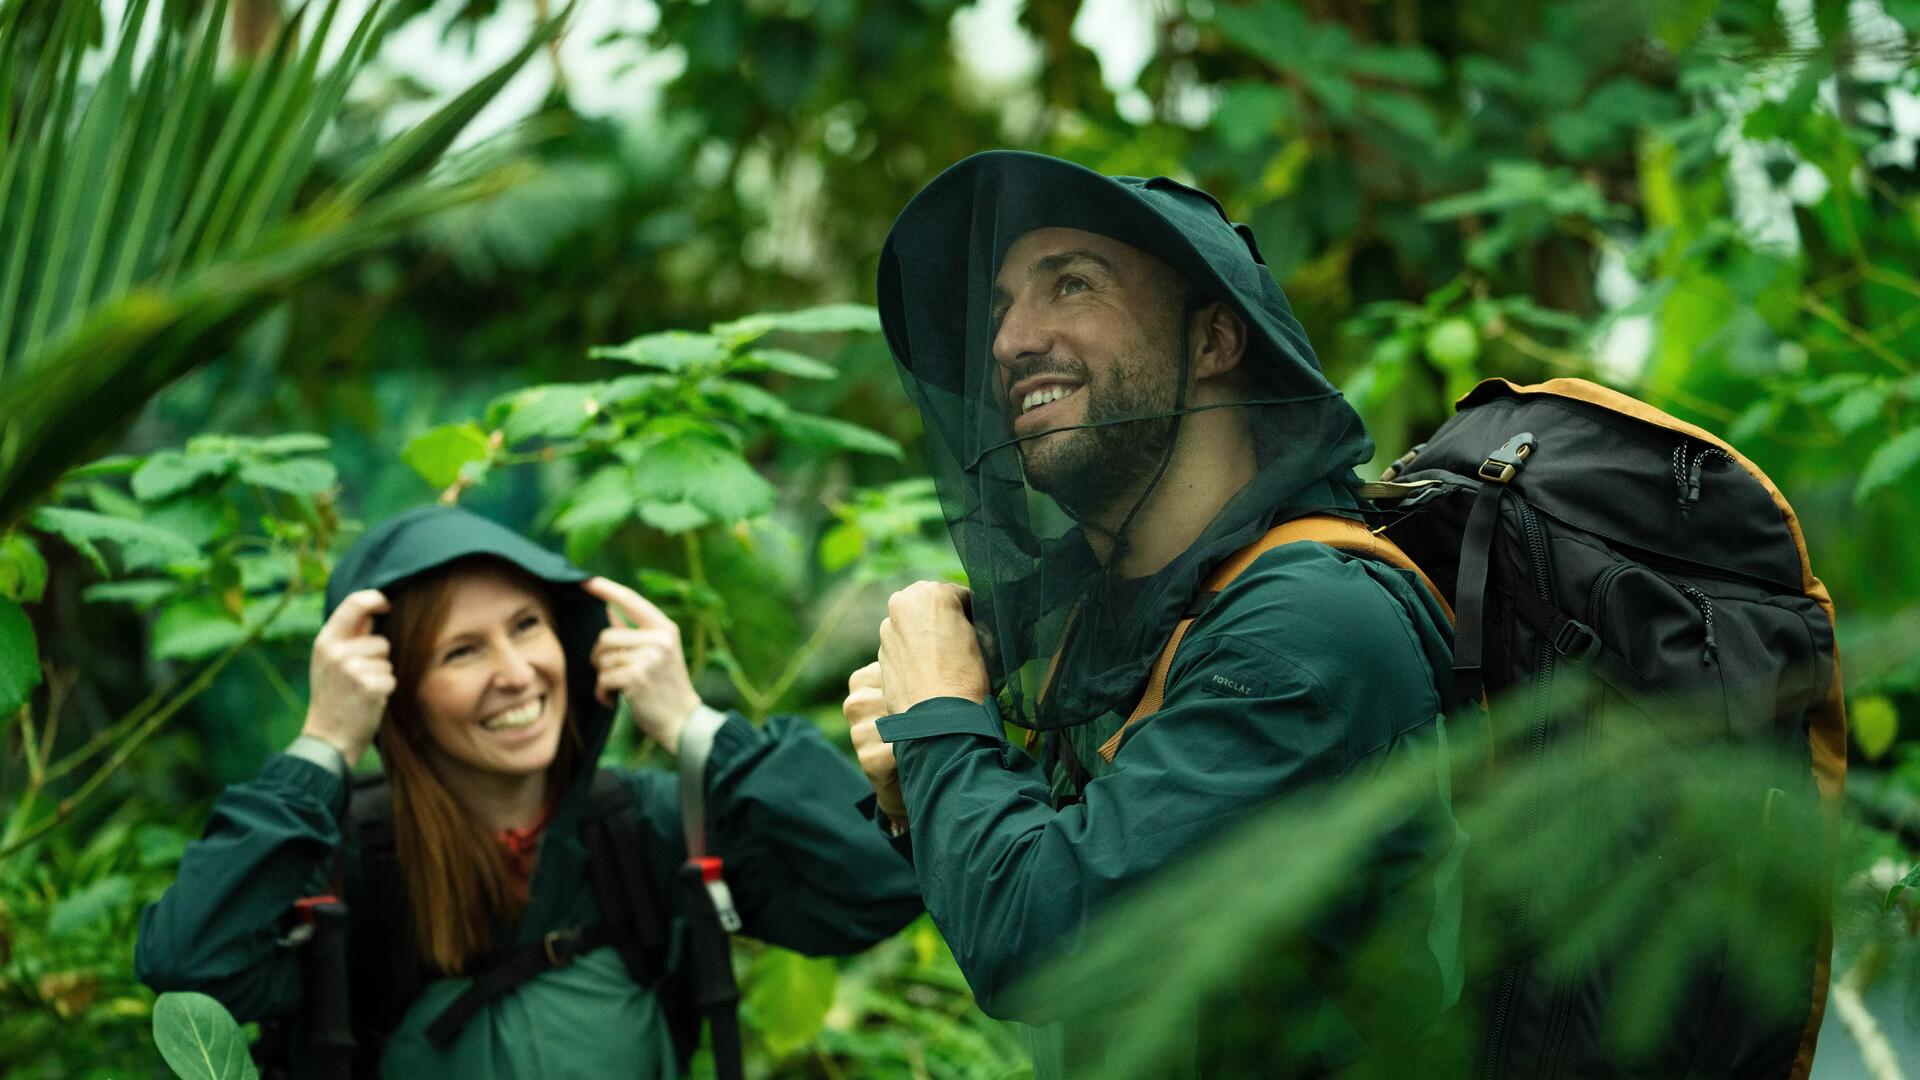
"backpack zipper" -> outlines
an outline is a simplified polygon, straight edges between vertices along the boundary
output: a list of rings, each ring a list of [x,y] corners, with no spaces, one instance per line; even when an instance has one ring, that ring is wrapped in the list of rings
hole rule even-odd
[[[1697,454],[1688,455],[1691,440],[1683,438],[1675,448],[1672,459],[1678,497],[1677,502],[1683,514],[1689,512],[1700,499],[1702,470],[1705,460],[1712,455],[1732,463],[1732,457],[1718,447],[1704,444]]]
[[[1537,766],[1544,753],[1550,719],[1551,684],[1556,657],[1552,642],[1541,639],[1533,687],[1528,746],[1529,766]],[[1516,493],[1509,495],[1522,526],[1535,588],[1543,600],[1552,601],[1548,572],[1548,553],[1543,531],[1531,506]],[[1520,962],[1513,963],[1503,973],[1489,1030],[1483,1074],[1490,1080],[1498,1076],[1506,1025],[1518,982]],[[1531,903],[1531,874],[1513,919],[1516,932],[1525,927]],[[1557,1043],[1564,1027],[1556,995],[1547,1041],[1550,1054]],[[1539,815],[1540,792],[1534,786],[1529,793],[1528,819],[1531,824]]]
[[[1694,586],[1684,583],[1675,583],[1678,590],[1688,597],[1699,610],[1702,617],[1704,629],[1704,644],[1701,659],[1702,666],[1712,666],[1717,660],[1717,643],[1713,615],[1713,604],[1711,598]]]

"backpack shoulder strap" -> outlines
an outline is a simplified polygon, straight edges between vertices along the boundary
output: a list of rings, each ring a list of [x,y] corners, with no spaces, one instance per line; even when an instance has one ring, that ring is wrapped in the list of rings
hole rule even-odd
[[[1318,542],[1350,554],[1371,558],[1413,573],[1440,605],[1450,621],[1455,615],[1445,596],[1421,568],[1394,543],[1358,521],[1326,514],[1313,514],[1280,523],[1251,544],[1224,560],[1207,578],[1202,593],[1209,595],[1221,592],[1266,552],[1284,545],[1302,542]],[[1101,757],[1111,764],[1130,728],[1158,711],[1163,703],[1166,680],[1179,645],[1199,614],[1183,616],[1153,663],[1145,693],[1123,725],[1098,749]]]
[[[395,843],[391,786],[383,772],[353,776],[346,818],[348,837],[358,850],[362,894],[358,907],[348,912],[350,999],[353,1003],[356,1069],[377,1061],[381,1046],[428,981],[418,961],[406,926],[410,918]]]

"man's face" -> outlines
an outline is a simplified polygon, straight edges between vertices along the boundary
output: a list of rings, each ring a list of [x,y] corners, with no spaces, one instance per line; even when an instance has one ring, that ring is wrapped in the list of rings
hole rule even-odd
[[[1174,428],[1171,417],[1065,430],[1054,429],[1170,412],[1177,402],[1185,286],[1171,268],[1138,249],[1092,233],[1066,228],[1043,228],[1023,235],[1009,250],[995,279],[993,354],[999,371],[1001,398],[1016,436],[1033,436],[1019,443],[1028,483],[1076,513],[1098,513],[1136,496],[1166,455]]]

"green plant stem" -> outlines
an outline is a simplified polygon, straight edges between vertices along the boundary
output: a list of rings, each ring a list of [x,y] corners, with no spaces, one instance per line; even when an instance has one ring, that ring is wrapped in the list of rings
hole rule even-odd
[[[784,670],[766,692],[767,707],[777,704],[849,613],[863,590],[857,587],[848,589],[837,599],[806,640],[793,654]]]
[[[124,764],[141,744],[190,701],[206,690],[221,671],[244,651],[252,646],[300,591],[288,590],[268,615],[247,634],[208,665],[177,695],[157,710],[124,740],[112,755],[72,795],[60,800],[52,814],[20,835],[16,835],[19,818],[10,824],[8,838],[0,847],[0,861],[43,837],[71,817],[72,813],[99,789],[102,784]]]
[[[262,652],[256,650],[249,653],[260,668],[268,684],[296,716],[304,714],[305,708],[299,697]]]
[[[157,688],[125,715],[98,733],[84,745],[50,766],[47,771],[46,780],[51,782],[70,772],[102,749],[115,743],[129,730],[140,723],[166,700],[183,681],[183,677],[177,676]]]
[[[1881,341],[1853,323],[1819,298],[1809,295],[1802,295],[1800,307],[1839,330],[1860,347],[1904,374],[1911,374],[1914,370],[1912,364],[1889,348]]]

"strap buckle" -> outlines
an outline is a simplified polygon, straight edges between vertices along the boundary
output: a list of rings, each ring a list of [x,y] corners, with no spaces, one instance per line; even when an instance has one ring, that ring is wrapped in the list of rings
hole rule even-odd
[[[577,957],[579,944],[582,936],[580,930],[575,927],[547,932],[542,941],[543,949],[550,968],[559,968],[569,966]]]
[[[1479,479],[1501,484],[1508,484],[1529,458],[1536,445],[1535,437],[1529,432],[1523,432],[1509,440],[1504,446],[1487,457],[1478,470]]]
[[[1559,628],[1552,646],[1561,655],[1581,664],[1590,663],[1600,652],[1602,644],[1599,634],[1579,621],[1569,619]]]

